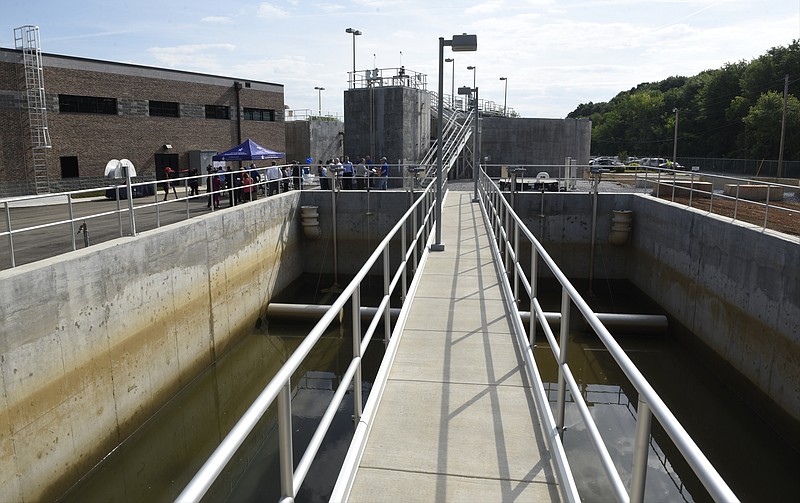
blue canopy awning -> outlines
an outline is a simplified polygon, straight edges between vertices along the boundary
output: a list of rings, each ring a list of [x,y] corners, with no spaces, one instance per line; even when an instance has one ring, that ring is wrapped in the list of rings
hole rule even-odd
[[[213,156],[212,161],[248,161],[253,160],[276,159],[285,158],[285,153],[277,152],[264,148],[248,138],[245,142],[225,152]]]

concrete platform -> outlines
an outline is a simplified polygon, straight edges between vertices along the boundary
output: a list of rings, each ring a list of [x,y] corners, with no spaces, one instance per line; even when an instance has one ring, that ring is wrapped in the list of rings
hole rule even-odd
[[[442,239],[446,250],[430,254],[401,339],[350,494],[350,502],[466,501],[561,501],[558,485],[543,438],[522,357],[512,334],[490,252],[489,243],[478,205],[471,202],[471,193],[450,193],[444,205]]]
[[[723,192],[726,195],[754,201],[776,201],[783,200],[784,196],[784,189],[780,186],[772,186],[765,184],[725,184]]]

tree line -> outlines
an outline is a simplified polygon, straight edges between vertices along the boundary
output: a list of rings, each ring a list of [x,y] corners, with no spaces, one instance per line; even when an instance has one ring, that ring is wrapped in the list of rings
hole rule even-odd
[[[678,121],[678,157],[778,159],[783,114],[785,76],[789,76],[783,160],[800,160],[800,64],[800,41],[794,40],[788,47],[773,47],[765,54],[749,62],[726,63],[722,68],[704,71],[693,77],[673,76],[656,83],[643,83],[630,90],[621,92],[608,102],[580,104],[568,118],[590,118],[593,124],[591,153],[595,155],[646,156],[672,157],[676,117]]]

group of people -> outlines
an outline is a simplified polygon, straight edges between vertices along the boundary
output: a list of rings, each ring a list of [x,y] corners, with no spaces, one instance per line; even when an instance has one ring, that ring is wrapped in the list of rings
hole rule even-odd
[[[206,189],[208,194],[207,207],[220,208],[222,198],[227,196],[229,207],[258,199],[259,192],[267,196],[289,191],[290,187],[299,190],[303,184],[303,169],[297,160],[286,166],[277,166],[274,160],[271,166],[264,168],[257,168],[254,163],[246,168],[235,170],[229,166],[225,168],[207,167]],[[370,156],[363,157],[355,164],[346,156],[327,160],[325,163],[319,161],[317,172],[322,190],[329,190],[334,187],[345,190],[361,190],[373,188],[380,190],[387,190],[389,167],[385,156],[380,159],[381,164],[376,165]],[[168,197],[171,188],[177,200],[178,196],[173,179],[178,175],[170,167],[166,167],[161,186],[164,191],[164,202]],[[189,179],[190,196],[199,196],[199,181],[197,168],[188,171]],[[267,184],[261,185],[262,174],[265,176]]]
[[[215,209],[220,208],[222,193],[225,189],[230,207],[247,202],[257,200],[259,191],[264,190],[260,188],[261,174],[253,163],[248,168],[235,171],[229,166],[225,169],[221,168],[215,169],[209,165],[207,169],[206,189],[208,193],[207,207],[211,209],[212,203]],[[269,180],[269,169],[266,174]],[[267,183],[268,189],[271,184]]]
[[[370,156],[363,157],[354,165],[348,156],[344,156],[342,160],[338,158],[330,159],[325,162],[319,161],[317,172],[322,190],[329,190],[333,188],[347,190],[357,189],[361,190],[373,188],[380,190],[386,190],[388,185],[388,177],[389,167],[386,157],[381,158],[381,165],[376,166]]]

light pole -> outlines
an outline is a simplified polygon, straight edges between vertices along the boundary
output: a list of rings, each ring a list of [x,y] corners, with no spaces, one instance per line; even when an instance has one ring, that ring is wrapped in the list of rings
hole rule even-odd
[[[505,82],[504,99],[504,103],[503,114],[504,118],[506,116],[507,104],[507,87],[508,79],[505,77],[500,77],[499,81],[500,80]]]
[[[673,169],[675,166],[677,150],[677,139],[678,131],[679,109],[677,108],[673,108],[673,113],[675,113],[674,141],[673,144],[673,157],[672,155]]]
[[[435,214],[436,222],[435,243],[431,245],[431,251],[444,251],[444,245],[441,239],[442,215],[442,175],[443,151],[442,147],[443,141],[443,123],[442,119],[443,97],[444,47],[449,45],[452,51],[456,52],[477,50],[477,35],[461,34],[463,35],[453,35],[452,40],[446,40],[442,37],[439,38],[439,49],[438,60],[439,64],[438,81],[438,106],[439,116],[437,122],[437,167],[436,190],[436,201]]]
[[[454,109],[455,92],[454,83],[454,75],[455,59],[453,58],[447,58],[443,61],[452,63],[451,80],[451,109]]]
[[[355,88],[356,68],[356,36],[362,35],[361,31],[352,28],[348,28],[345,30],[347,34],[348,33],[352,34],[353,44],[353,70],[351,80],[351,88]]]
[[[467,69],[473,71],[473,88],[477,87],[476,86],[476,67],[474,66],[467,66]]]
[[[318,94],[319,98],[318,99],[319,115],[321,118],[321,92],[326,89],[323,87],[316,87],[313,89],[318,90]]]

